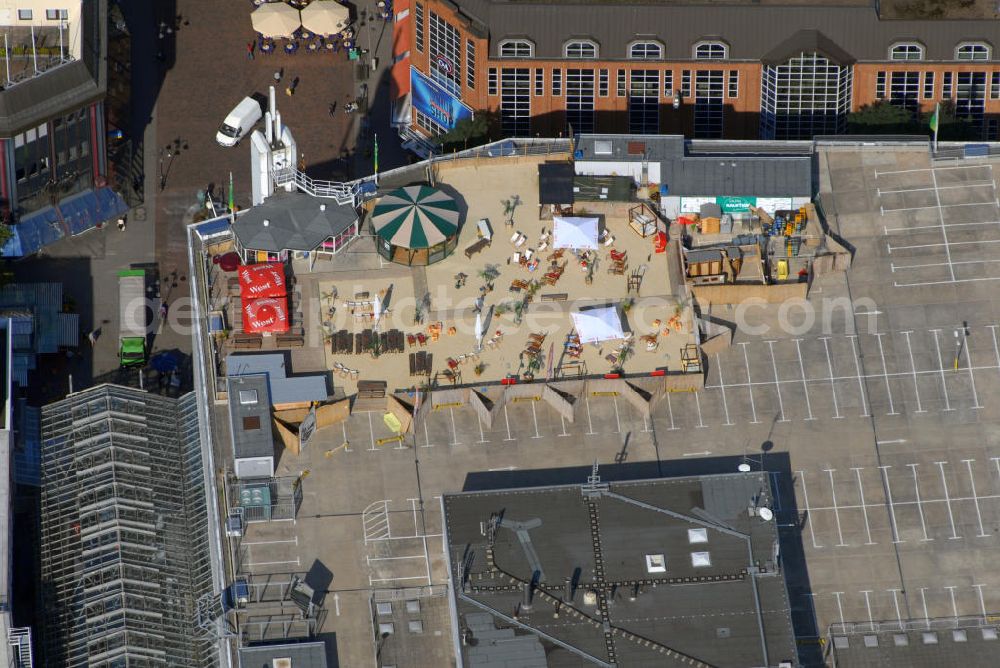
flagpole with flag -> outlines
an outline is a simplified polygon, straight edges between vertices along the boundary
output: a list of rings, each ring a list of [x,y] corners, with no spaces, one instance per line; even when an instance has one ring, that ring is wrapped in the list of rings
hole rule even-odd
[[[229,179],[228,209],[229,207],[231,221],[235,221],[235,204],[233,184],[233,176],[230,170]]]
[[[935,110],[930,120],[930,128],[933,132],[933,152],[937,153],[938,143],[939,115],[940,109],[940,103],[936,103]]]
[[[376,185],[378,181],[378,150],[377,133],[375,133],[374,137],[373,160],[374,174]]]

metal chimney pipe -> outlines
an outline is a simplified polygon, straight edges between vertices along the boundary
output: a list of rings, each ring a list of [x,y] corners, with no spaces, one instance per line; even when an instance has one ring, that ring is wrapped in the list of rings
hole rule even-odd
[[[273,118],[270,111],[265,113],[265,136],[269,147],[273,146]]]
[[[571,577],[567,576],[564,581],[564,592],[563,597],[565,602],[571,602],[573,598],[573,586]]]
[[[269,86],[268,110],[273,118],[275,114],[276,110],[276,95],[274,86]]]
[[[280,143],[282,135],[282,127],[281,116],[280,111],[274,111],[274,139],[276,143]]]
[[[521,610],[528,613],[531,609],[532,597],[532,584],[526,581],[522,586],[522,599]]]

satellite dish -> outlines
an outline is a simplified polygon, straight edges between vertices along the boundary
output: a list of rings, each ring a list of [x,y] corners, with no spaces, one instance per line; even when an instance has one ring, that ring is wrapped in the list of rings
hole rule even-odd
[[[766,507],[760,507],[758,510],[758,514],[760,518],[766,522],[773,520],[773,514],[772,510]]]
[[[747,463],[741,463],[738,467],[738,471],[743,473],[750,472],[751,470],[751,466]]]

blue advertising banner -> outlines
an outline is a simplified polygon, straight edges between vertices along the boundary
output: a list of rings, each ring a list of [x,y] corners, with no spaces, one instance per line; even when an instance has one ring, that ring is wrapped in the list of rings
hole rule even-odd
[[[448,130],[453,129],[458,121],[467,118],[472,118],[474,112],[456,97],[413,67],[411,67],[411,94],[412,106],[421,113],[427,116]]]

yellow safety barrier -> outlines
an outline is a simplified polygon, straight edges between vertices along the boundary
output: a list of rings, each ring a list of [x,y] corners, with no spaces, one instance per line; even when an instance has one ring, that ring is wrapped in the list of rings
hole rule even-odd
[[[403,434],[398,434],[398,435],[382,438],[376,439],[376,445],[383,445],[387,443],[395,441],[398,442],[402,442],[403,438]]]
[[[514,397],[511,401],[512,403],[516,403],[524,401],[536,402],[541,400],[541,396],[534,395],[536,396],[530,396]]]
[[[615,391],[592,391],[591,396],[595,397],[599,397],[606,396],[615,397],[619,396],[619,392]]]
[[[442,410],[448,408],[460,408],[465,404],[462,402],[453,402],[449,403],[434,404],[431,409],[435,411]]]

